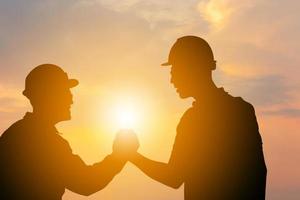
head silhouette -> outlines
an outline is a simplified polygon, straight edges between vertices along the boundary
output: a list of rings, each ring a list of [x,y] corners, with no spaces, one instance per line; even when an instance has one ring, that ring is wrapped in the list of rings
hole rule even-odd
[[[216,67],[216,62],[214,59],[213,53],[208,43],[203,39],[199,37],[193,36],[185,36],[178,39],[172,47],[169,54],[168,62],[161,65],[163,66],[167,66],[171,65],[171,82],[177,90],[181,98],[194,97],[200,94],[205,94],[212,83],[212,72]]]
[[[58,66],[51,64],[43,64],[36,67],[30,72],[26,78],[25,83],[25,89],[23,93],[30,101],[33,108],[33,113],[40,117],[40,118],[49,122],[50,123],[56,123],[62,121],[71,119],[70,107],[73,102],[72,98],[72,94],[70,88],[74,87],[78,85],[78,81],[74,79],[69,79],[66,73]]]

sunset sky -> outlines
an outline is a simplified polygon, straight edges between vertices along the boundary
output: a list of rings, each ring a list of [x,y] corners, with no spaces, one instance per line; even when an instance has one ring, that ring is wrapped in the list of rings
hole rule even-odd
[[[169,157],[176,133],[176,127],[184,111],[191,106],[193,99],[180,99],[170,82],[170,69],[159,66],[166,61],[170,48],[177,38],[186,35],[197,35],[207,40],[213,49],[217,63],[217,69],[214,73],[214,79],[219,87],[224,87],[232,96],[240,96],[254,105],[264,144],[264,151],[268,169],[267,186],[267,200],[300,200],[300,194],[300,67],[300,22],[300,1],[292,0],[106,0],[0,0],[0,134],[14,122],[31,110],[30,104],[22,94],[25,77],[33,67],[45,63],[52,63],[61,66],[71,77],[79,80],[79,86],[73,89],[74,101],[72,108],[72,120],[58,124],[57,128],[69,142],[75,154],[79,154],[87,164],[92,164],[103,159],[110,151],[115,132],[122,128],[116,113],[124,108],[133,110],[137,118],[136,122],[131,125],[140,138],[141,147],[139,151],[152,159],[166,162]],[[171,189],[149,178],[131,164],[127,164],[123,171],[104,189],[89,197],[84,197],[68,191],[64,194],[63,200],[103,199],[116,200],[154,200],[183,200],[183,187],[177,190]]]

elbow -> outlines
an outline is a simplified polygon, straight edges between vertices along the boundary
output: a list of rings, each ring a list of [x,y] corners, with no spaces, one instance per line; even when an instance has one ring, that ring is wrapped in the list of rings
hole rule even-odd
[[[180,188],[183,183],[184,183],[184,179],[181,174],[176,173],[176,171],[175,171],[171,169],[172,170],[168,170],[167,173],[163,173],[165,174],[157,179],[157,180],[166,185],[174,189],[176,189]]]
[[[171,187],[174,189],[176,189],[180,188],[183,183],[184,182],[177,182],[175,183],[171,183],[170,186]]]
[[[79,194],[85,196],[89,196],[95,193],[94,191],[82,191],[77,194]]]
[[[76,189],[74,188],[73,187],[72,191],[84,196],[89,196],[103,189],[107,186],[109,182],[107,182],[103,183],[105,182],[98,184],[86,184],[86,185]]]
[[[84,189],[77,192],[79,194],[85,196],[89,196],[101,190],[107,186],[105,185],[101,185],[100,187],[94,188]]]
[[[79,194],[85,196],[89,196],[93,194],[102,189],[103,188],[99,188],[95,189],[97,188],[93,188],[89,187],[91,188],[82,188],[76,192]]]
[[[175,179],[177,180],[174,179],[172,180],[170,180],[168,184],[168,186],[173,188],[176,189],[180,188],[183,183],[183,180],[179,179]]]

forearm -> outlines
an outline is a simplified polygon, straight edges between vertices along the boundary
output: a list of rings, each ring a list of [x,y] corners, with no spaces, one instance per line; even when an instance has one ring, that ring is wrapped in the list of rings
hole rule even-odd
[[[180,177],[172,166],[166,163],[159,162],[151,160],[138,153],[136,153],[131,159],[130,161],[135,165],[148,176],[153,179],[166,185],[174,188],[178,188],[182,183],[182,181]]]
[[[125,164],[126,164],[127,160],[123,158],[113,154],[109,154],[111,155],[106,156],[104,160],[98,163],[95,163],[92,167],[91,165],[92,171],[91,169],[90,175],[96,177],[94,176],[102,177],[104,182],[110,181],[113,177],[121,171]]]
[[[83,170],[81,171],[77,171],[77,173],[72,179],[77,179],[69,182],[69,189],[80,194],[85,195],[89,195],[94,193],[102,189],[108,184],[109,184],[116,174],[118,174],[122,169],[126,163],[126,160],[120,158],[114,155],[108,155],[103,161],[93,164],[95,165],[89,166],[85,166]]]

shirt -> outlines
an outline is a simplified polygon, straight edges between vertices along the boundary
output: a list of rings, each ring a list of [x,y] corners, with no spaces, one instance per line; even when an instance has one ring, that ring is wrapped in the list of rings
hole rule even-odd
[[[226,199],[257,200],[265,198],[266,169],[262,148],[262,140],[259,132],[254,110],[253,106],[239,97],[233,97],[226,93],[223,89],[220,89],[208,99],[194,102],[193,106],[184,113],[177,128],[177,134],[170,159],[169,163],[174,167],[178,177],[182,179],[184,183],[184,192],[185,200],[222,200]]]

